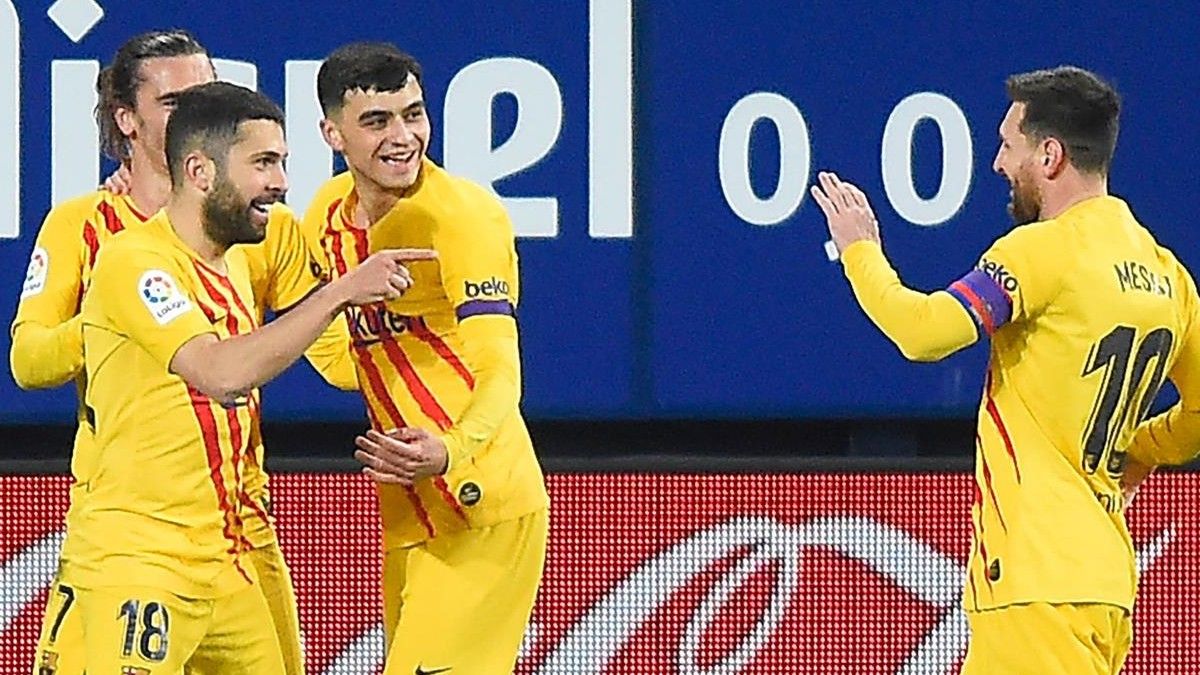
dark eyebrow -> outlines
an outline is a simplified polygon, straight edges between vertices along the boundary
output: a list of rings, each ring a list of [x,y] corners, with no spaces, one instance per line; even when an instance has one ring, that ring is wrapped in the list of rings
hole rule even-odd
[[[405,113],[413,112],[419,110],[424,109],[426,103],[422,100],[417,100],[419,101],[415,101],[404,108],[402,112]]]
[[[251,157],[252,160],[265,159],[281,159],[285,156],[278,152],[273,150],[265,150],[253,154]]]
[[[177,99],[180,92],[169,92],[159,96],[156,100],[161,103],[174,103]]]
[[[393,116],[391,112],[383,109],[373,109],[362,112],[359,116],[357,121],[362,122],[372,121],[379,118],[386,119],[390,118]]]

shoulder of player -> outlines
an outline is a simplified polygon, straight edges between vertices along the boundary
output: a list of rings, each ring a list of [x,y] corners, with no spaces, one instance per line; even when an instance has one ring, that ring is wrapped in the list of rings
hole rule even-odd
[[[441,217],[436,219],[440,230],[449,230],[453,232],[478,233],[483,227],[507,237],[512,237],[511,224],[501,201],[492,191],[469,179],[449,173],[439,167],[434,166],[424,185],[424,194],[431,209],[435,209]]]
[[[353,176],[346,171],[331,177],[320,185],[300,218],[302,230],[306,235],[321,235],[335,206],[347,197],[354,187]]]
[[[106,193],[102,189],[70,198],[57,204],[50,209],[43,222],[42,229],[69,229],[82,231],[85,222],[97,213],[100,204],[104,202]]]
[[[1026,224],[1014,227],[995,241],[992,248],[1011,249],[1026,251],[1037,251],[1040,247],[1050,245],[1054,242],[1063,238],[1064,233],[1058,222],[1054,220],[1046,220]]]
[[[107,267],[113,265],[114,260],[128,262],[143,260],[159,259],[166,261],[173,259],[177,252],[175,244],[163,237],[156,227],[137,227],[124,230],[113,235],[102,247],[97,257],[97,269],[101,269],[101,262]]]

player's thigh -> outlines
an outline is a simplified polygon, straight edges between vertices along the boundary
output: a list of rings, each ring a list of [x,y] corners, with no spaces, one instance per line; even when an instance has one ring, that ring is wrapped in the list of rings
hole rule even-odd
[[[404,547],[384,551],[381,584],[385,641],[385,654],[390,650],[403,605],[409,557],[418,547]]]
[[[77,607],[74,588],[61,582],[56,578],[51,585],[39,635],[33,671],[33,675],[83,675],[85,667],[85,651],[82,621]]]
[[[446,668],[457,675],[491,675],[511,672],[533,607],[544,565],[548,526],[547,511],[541,511],[494,526],[436,538],[410,552],[403,607],[384,670],[386,675],[410,675],[419,669],[430,671]]]
[[[245,555],[255,572],[263,595],[266,600],[278,638],[283,657],[287,675],[304,675],[304,656],[301,638],[296,596],[290,570],[277,543],[249,550]]]
[[[1104,605],[1087,604],[1083,605],[1030,603],[979,612],[967,612],[971,635],[967,654],[962,671],[963,675],[1002,673],[1022,674],[1051,673],[1069,673],[1083,675],[1112,675],[1118,672],[1124,657],[1119,655],[1129,648],[1121,648],[1120,624],[1113,619],[1125,610]]]
[[[285,675],[285,669],[278,639],[265,598],[257,585],[251,585],[235,593],[213,601],[211,626],[200,642],[189,663],[189,671],[225,675]]]
[[[213,609],[211,601],[185,599],[163,590],[144,587],[113,587],[100,589],[75,589],[87,656],[86,669],[87,673],[126,673],[130,675],[178,675],[209,627]]]

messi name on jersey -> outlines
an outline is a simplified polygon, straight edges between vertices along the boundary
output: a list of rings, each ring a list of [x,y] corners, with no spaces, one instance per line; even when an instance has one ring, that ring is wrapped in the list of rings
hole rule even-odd
[[[1173,291],[1171,281],[1168,276],[1156,273],[1144,265],[1135,261],[1127,261],[1113,266],[1122,292],[1139,291],[1167,297],[1173,297]]]

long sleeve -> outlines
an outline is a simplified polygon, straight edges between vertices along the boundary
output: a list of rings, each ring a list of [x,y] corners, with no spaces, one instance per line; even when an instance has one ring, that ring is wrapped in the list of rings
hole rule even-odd
[[[475,453],[488,444],[508,417],[517,413],[521,392],[521,381],[518,338],[516,324],[510,316],[475,316],[460,324],[459,329],[468,362],[473,364],[475,386],[469,403],[450,429],[442,436],[449,454],[451,466]]]
[[[10,363],[14,379],[22,389],[38,389],[54,387],[67,383],[79,373],[83,366],[83,346],[80,314],[54,326],[47,326],[32,320],[28,320],[16,325],[13,331]]]
[[[83,294],[83,266],[82,248],[84,223],[88,209],[94,202],[90,197],[72,200],[51,210],[39,231],[22,290],[20,300],[13,323],[10,365],[17,384],[24,389],[37,389],[58,386],[71,380],[83,367],[82,332],[78,316],[79,302]]]
[[[968,312],[954,295],[944,291],[926,294],[905,287],[887,260],[880,246],[875,242],[859,241],[846,248],[842,255],[845,273],[860,305],[871,320],[899,349],[906,358],[916,361],[936,361],[974,343],[978,338],[976,326]]]
[[[359,390],[357,372],[350,344],[349,330],[344,316],[338,316],[304,354],[309,363],[327,383],[341,390],[352,391]]]

